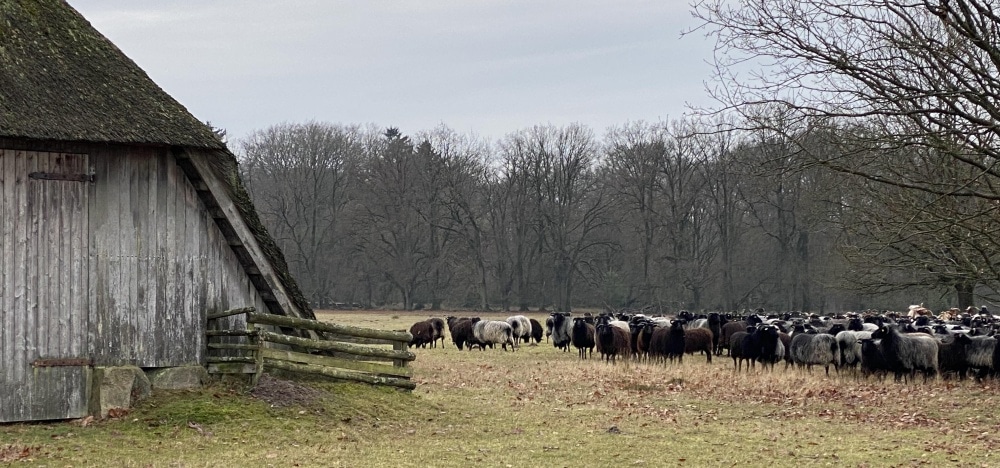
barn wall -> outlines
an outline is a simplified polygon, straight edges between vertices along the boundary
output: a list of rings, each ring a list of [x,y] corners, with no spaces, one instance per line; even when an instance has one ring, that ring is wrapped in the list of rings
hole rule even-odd
[[[203,208],[196,193],[166,148],[98,148],[92,149],[90,160],[97,182],[93,184],[90,200],[91,254],[90,271],[91,345],[97,365],[136,365],[142,367],[160,367],[203,363],[205,316],[207,311],[249,306],[267,309],[213,220]]]

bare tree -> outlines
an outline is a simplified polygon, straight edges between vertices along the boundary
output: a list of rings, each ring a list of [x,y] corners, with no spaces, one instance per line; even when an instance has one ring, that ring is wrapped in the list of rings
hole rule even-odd
[[[654,270],[662,223],[659,172],[667,153],[665,127],[663,123],[652,125],[641,121],[610,129],[607,136],[607,154],[605,162],[617,202],[622,248],[631,265],[640,265],[639,269],[630,268],[625,271],[635,275],[625,275],[630,285],[626,300],[627,304],[636,301],[648,304],[659,298],[659,285],[658,276]]]
[[[924,285],[954,284],[963,303],[973,287],[967,281],[987,281],[995,291],[998,281],[996,275],[982,275],[974,272],[991,268],[992,256],[981,254],[963,271],[942,268],[940,263],[957,262],[955,251],[965,251],[964,244],[948,231],[956,225],[967,233],[978,232],[985,221],[966,216],[993,218],[994,212],[974,202],[964,203],[945,199],[966,198],[1000,200],[998,172],[1000,103],[1000,19],[991,0],[862,0],[847,2],[832,0],[784,0],[738,1],[706,0],[695,3],[694,14],[704,20],[704,30],[717,38],[717,87],[712,90],[725,109],[741,113],[749,127],[781,131],[757,113],[759,105],[780,106],[797,121],[790,127],[839,135],[840,151],[816,152],[802,145],[798,150],[801,158],[875,183],[866,194],[870,201],[854,200],[855,206],[902,197],[923,208],[904,212],[888,206],[877,220],[885,221],[899,232],[924,232],[932,227],[938,231],[934,236],[910,236],[906,240],[869,230],[870,241],[879,241],[881,252],[899,251],[903,258],[934,264],[935,280],[922,274]],[[954,178],[928,177],[919,159],[932,154],[936,170],[950,165],[958,169]],[[913,243],[955,239],[947,247],[953,255],[934,254],[936,245]],[[985,243],[974,249],[1000,250],[995,238],[979,237]],[[885,187],[921,192],[938,201],[931,203],[918,193],[905,194]],[[905,277],[912,272],[896,271],[891,275]],[[978,206],[964,211],[955,207],[964,205]],[[758,67],[748,72],[748,63]],[[874,193],[880,185],[886,192]]]
[[[715,304],[726,310],[735,310],[739,307],[746,307],[747,291],[737,293],[737,257],[747,225],[746,216],[748,210],[744,200],[740,195],[740,185],[745,179],[745,171],[734,153],[736,144],[734,132],[717,130],[722,124],[708,124],[703,121],[698,129],[688,137],[703,161],[700,177],[705,180],[705,200],[709,205],[710,217],[718,237],[719,260],[718,275],[721,279],[719,304]]]
[[[544,222],[545,241],[553,257],[553,279],[556,292],[556,309],[563,311],[571,311],[574,286],[581,264],[587,260],[586,256],[590,250],[602,244],[600,238],[596,236],[598,229],[610,221],[607,217],[610,199],[606,187],[598,178],[595,168],[598,152],[596,143],[590,131],[582,126],[572,125],[561,129],[550,127],[535,127],[528,137],[531,146],[543,170],[536,173],[540,177],[537,184],[541,215]]]
[[[463,245],[460,252],[471,261],[475,277],[474,286],[479,297],[479,309],[485,311],[490,310],[489,299],[488,278],[489,272],[487,254],[489,231],[486,202],[486,185],[491,176],[486,162],[489,152],[487,145],[476,137],[459,135],[449,128],[441,126],[422,136],[440,158],[441,172],[438,180],[442,213],[436,224],[437,228],[452,233]],[[451,265],[458,271],[466,266],[457,261]]]
[[[345,273],[337,268],[346,248],[344,237],[348,222],[344,209],[352,202],[357,162],[362,150],[362,128],[355,126],[341,126],[310,122],[303,124],[281,124],[255,132],[239,142],[244,180],[259,212],[287,258],[289,265],[307,297],[321,305],[327,305],[338,293],[338,279]]]
[[[416,290],[426,281],[432,258],[429,249],[426,225],[419,212],[420,188],[417,163],[412,142],[395,128],[388,128],[384,134],[380,147],[365,163],[361,178],[365,189],[359,201],[359,211],[352,238],[368,262],[377,266],[384,278],[400,295],[405,310],[413,309]]]
[[[892,187],[868,181],[845,193],[844,206],[844,248],[855,266],[856,275],[850,277],[854,287],[870,294],[884,294],[895,291],[905,291],[921,296],[928,294],[928,285],[932,285],[940,295],[926,298],[929,302],[953,294],[960,308],[974,306],[978,285],[996,286],[997,268],[1000,256],[996,241],[1000,228],[996,222],[1000,205],[994,201],[971,197],[952,197]],[[923,172],[929,179],[946,181],[968,177],[968,168],[946,163],[939,154],[912,154],[907,155],[913,170]],[[978,293],[997,299],[991,290],[978,289]]]
[[[706,162],[696,140],[689,136],[697,133],[696,123],[691,121],[674,121],[669,130],[668,150],[660,166],[660,192],[663,199],[663,216],[665,235],[665,248],[660,254],[667,267],[669,283],[675,284],[679,291],[686,292],[688,297],[681,306],[688,308],[701,307],[705,289],[715,276],[711,268],[718,251],[718,236],[712,225],[705,194],[709,179],[705,178],[702,168]],[[675,292],[676,297],[682,296]]]
[[[530,130],[507,135],[500,144],[498,176],[490,185],[488,192],[490,199],[490,219],[493,230],[496,263],[495,268],[500,285],[501,305],[505,310],[515,301],[520,311],[527,310],[532,300],[540,297],[545,287],[544,277],[540,276],[541,258],[544,251],[544,221],[540,212],[541,196],[540,182],[546,177],[544,161],[531,143]]]

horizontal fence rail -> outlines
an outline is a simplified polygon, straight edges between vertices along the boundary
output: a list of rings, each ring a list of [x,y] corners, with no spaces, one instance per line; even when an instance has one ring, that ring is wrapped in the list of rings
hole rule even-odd
[[[321,375],[337,379],[389,386],[410,390],[417,386],[410,379],[413,370],[407,365],[417,357],[406,348],[412,337],[409,332],[380,330],[349,326],[298,318],[259,313],[253,308],[241,308],[207,314],[209,325],[221,318],[245,315],[246,330],[211,329],[206,331],[208,352],[228,353],[223,356],[208,356],[207,361],[210,373],[250,373],[254,383],[264,369],[278,369],[288,372]],[[269,331],[266,327],[310,331],[321,339],[305,338]],[[211,338],[226,339],[226,342],[211,342]],[[387,349],[382,345],[390,345],[393,349]]]

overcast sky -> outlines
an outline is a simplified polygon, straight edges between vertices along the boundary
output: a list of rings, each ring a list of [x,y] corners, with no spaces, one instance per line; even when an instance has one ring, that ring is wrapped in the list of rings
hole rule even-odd
[[[431,129],[442,123],[461,133],[475,133],[491,140],[537,124],[565,125],[575,122],[590,126],[600,137],[609,126],[640,120],[651,122],[682,117],[688,111],[686,104],[709,105],[704,83],[709,79],[712,45],[699,34],[681,37],[681,32],[695,24],[685,0],[487,0],[421,0],[401,1],[357,0],[175,0],[159,2],[126,0],[69,0],[70,4],[198,118],[228,130],[231,141],[274,124],[311,120],[399,127],[405,135]]]

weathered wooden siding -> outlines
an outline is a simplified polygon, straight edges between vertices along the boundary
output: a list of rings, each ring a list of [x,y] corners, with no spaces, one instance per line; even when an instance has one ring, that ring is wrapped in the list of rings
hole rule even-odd
[[[203,363],[206,311],[249,306],[264,310],[265,305],[213,220],[203,208],[197,194],[167,150],[154,148],[121,150],[99,148],[90,155],[96,179],[90,201],[91,251],[91,341],[96,362],[100,365],[132,364],[142,367],[160,367]]]
[[[0,234],[0,376],[0,422],[81,417],[87,412],[90,369],[84,365],[32,366],[40,359],[56,359],[85,358],[88,354],[86,336],[88,317],[88,203],[89,183],[29,178],[29,174],[35,172],[54,174],[87,174],[87,155],[6,150],[0,148],[0,218],[4,221]]]

